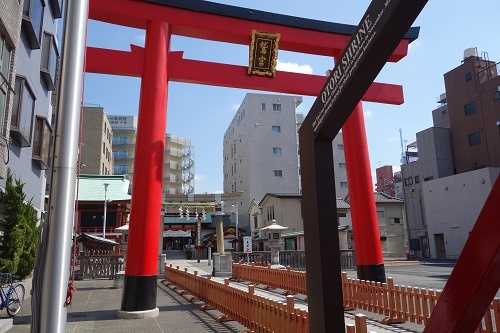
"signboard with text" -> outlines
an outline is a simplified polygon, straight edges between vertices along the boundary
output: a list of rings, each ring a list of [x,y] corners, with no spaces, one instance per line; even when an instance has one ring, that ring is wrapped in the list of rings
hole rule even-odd
[[[376,77],[393,51],[404,36],[410,26],[427,2],[427,0],[415,0],[411,1],[399,0],[387,0],[383,1],[372,1],[370,5],[349,42],[341,55],[314,103],[307,117],[311,117],[313,131],[316,137],[333,139]]]
[[[252,253],[252,238],[249,236],[244,236],[243,239],[243,252],[246,253]]]

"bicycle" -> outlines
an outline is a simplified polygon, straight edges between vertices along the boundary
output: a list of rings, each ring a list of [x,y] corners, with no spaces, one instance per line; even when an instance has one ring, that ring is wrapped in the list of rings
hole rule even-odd
[[[14,281],[19,281],[21,277],[8,273],[0,273],[0,310],[7,309],[7,313],[11,318],[18,314],[22,307],[24,301],[25,291],[24,285],[20,283],[14,283]]]

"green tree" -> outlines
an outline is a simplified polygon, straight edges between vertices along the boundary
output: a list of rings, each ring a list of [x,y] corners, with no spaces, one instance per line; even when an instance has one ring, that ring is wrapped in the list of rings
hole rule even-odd
[[[36,211],[31,202],[24,201],[26,196],[23,191],[24,184],[18,179],[14,180],[9,168],[8,172],[6,186],[6,191],[3,202],[3,218],[0,218],[0,229],[3,233],[0,244],[0,271],[5,272],[10,272],[25,278],[30,274],[34,267],[37,245],[39,229],[36,225],[38,221]]]

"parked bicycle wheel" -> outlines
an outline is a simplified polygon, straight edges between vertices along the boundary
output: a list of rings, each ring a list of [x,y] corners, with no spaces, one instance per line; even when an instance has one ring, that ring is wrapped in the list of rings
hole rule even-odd
[[[10,317],[14,317],[21,309],[24,301],[25,292],[25,288],[22,284],[18,284],[9,290],[9,293],[7,297],[7,312]]]

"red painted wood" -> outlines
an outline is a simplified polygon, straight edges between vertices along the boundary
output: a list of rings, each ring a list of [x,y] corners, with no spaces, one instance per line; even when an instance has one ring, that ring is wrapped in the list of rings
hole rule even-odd
[[[170,33],[168,25],[162,22],[150,21],[147,27],[143,74],[141,86],[134,165],[134,184],[132,190],[131,213],[130,218],[127,262],[125,276],[151,276],[157,274],[157,263],[160,226],[157,213],[161,211],[162,185],[162,177],[164,157],[166,125],[167,88],[167,58],[170,42]]]
[[[500,211],[498,207],[500,200],[500,177],[498,177],[480,214],[456,264],[452,272],[425,328],[424,333],[441,332],[457,333],[462,332],[474,332],[495,295],[500,287]]]
[[[284,50],[335,57],[339,57],[351,36],[283,26],[246,20],[218,15],[198,12],[175,8],[134,0],[89,0],[89,18],[105,22],[137,28],[144,29],[148,20],[155,20],[167,22],[171,25],[171,33],[175,35],[247,45],[250,45],[252,29],[262,31],[282,33],[279,44],[280,50]],[[395,63],[407,55],[408,45],[408,40],[402,40],[389,60]]]
[[[91,47],[87,46],[86,51],[85,71],[89,73],[94,73],[114,75],[137,77],[141,77],[144,65],[144,48],[133,45],[131,45],[131,52]]]
[[[309,96],[317,96],[327,78],[325,76],[311,75],[278,71],[275,78],[264,77],[247,74],[247,67],[194,60],[182,59],[182,52],[171,52],[168,57],[169,81],[246,89],[277,92]],[[132,51],[130,52],[87,47],[86,71],[92,73],[140,77],[142,73],[142,66],[144,54],[143,48],[132,45]],[[382,83],[373,83],[370,87],[363,98],[364,101],[398,105],[404,103],[402,86]]]
[[[357,265],[376,265],[383,264],[383,260],[380,241],[373,186],[368,149],[362,104],[360,101],[342,128],[345,157],[347,167],[347,178],[349,190],[349,201],[351,208],[352,224],[354,235],[354,241],[356,252],[356,261]]]

